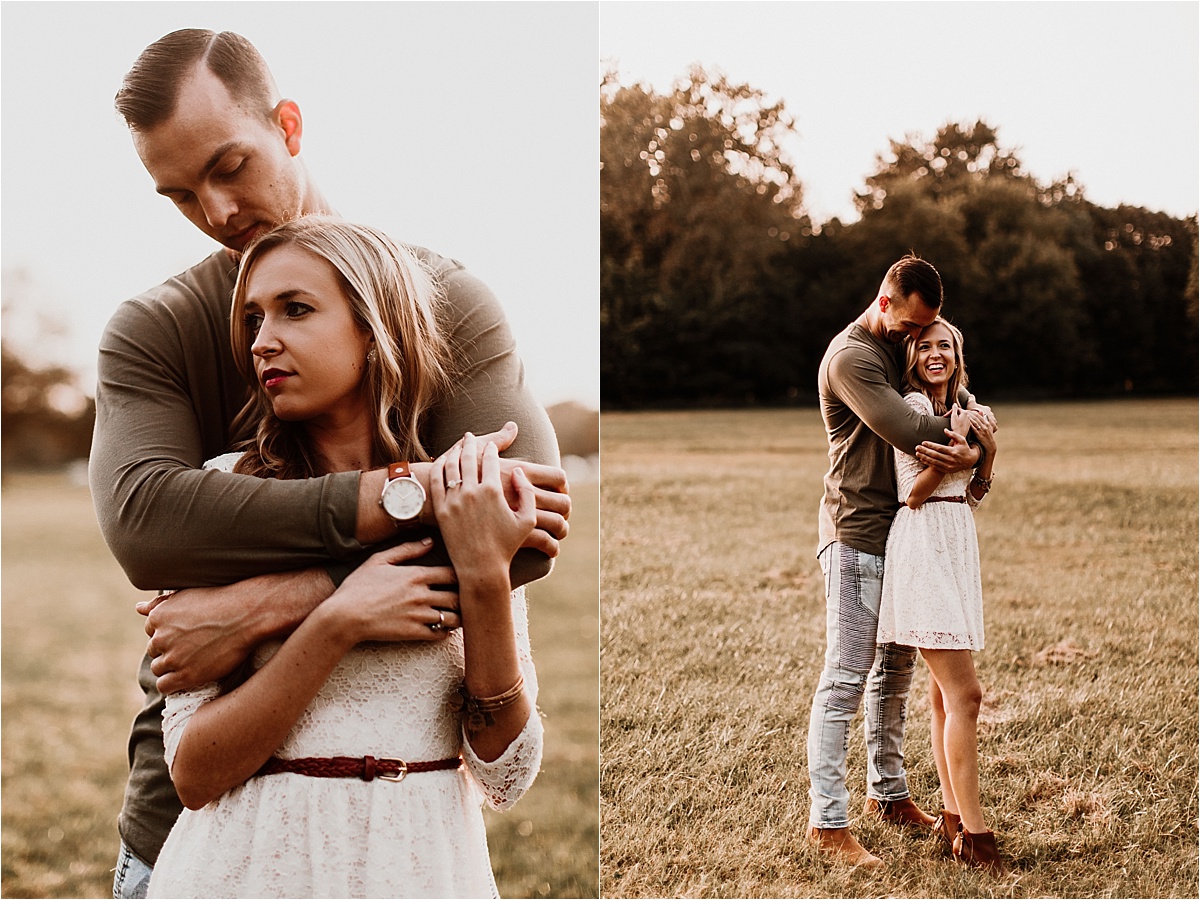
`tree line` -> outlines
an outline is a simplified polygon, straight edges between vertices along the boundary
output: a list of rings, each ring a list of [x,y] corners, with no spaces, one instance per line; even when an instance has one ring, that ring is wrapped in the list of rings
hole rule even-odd
[[[6,341],[0,340],[0,433],[3,437],[0,443],[0,468],[55,468],[75,460],[88,458],[95,415],[95,401],[89,397],[81,399],[74,385],[76,375],[62,366],[39,367],[29,363],[14,351]]]
[[[1052,398],[1193,393],[1197,390],[1197,221],[1128,206],[1106,208],[1092,203],[1071,175],[1046,185],[1027,172],[1015,152],[1001,145],[997,129],[984,121],[945,124],[932,139],[911,135],[892,141],[854,197],[859,221],[816,223],[804,211],[802,186],[783,148],[794,126],[781,102],[769,102],[761,91],[696,67],[667,94],[605,76],[601,84],[601,382],[604,407],[767,404],[814,401],[817,368],[829,340],[869,304],[888,265],[911,251],[938,267],[946,291],[944,314],[964,331],[971,384],[987,397]]]

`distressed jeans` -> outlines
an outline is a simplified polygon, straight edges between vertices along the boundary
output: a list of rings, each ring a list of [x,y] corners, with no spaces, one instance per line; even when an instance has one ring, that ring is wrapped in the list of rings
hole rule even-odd
[[[851,723],[865,694],[864,727],[868,760],[867,795],[883,801],[909,798],[902,751],[906,704],[915,667],[916,648],[893,644],[876,644],[876,637],[885,557],[861,552],[837,541],[824,548],[819,558],[825,578],[827,622],[827,648],[824,667],[812,705],[807,749],[811,799],[810,826],[825,828],[848,827],[847,753]]]
[[[114,900],[136,900],[136,898],[145,898],[152,869],[133,853],[122,840],[114,879],[113,892]]]

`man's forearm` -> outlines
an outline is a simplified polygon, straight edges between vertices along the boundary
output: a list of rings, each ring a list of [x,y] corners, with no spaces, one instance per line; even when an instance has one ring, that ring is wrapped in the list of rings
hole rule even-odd
[[[145,463],[127,468],[125,478],[93,476],[93,495],[99,523],[108,545],[134,585],[143,589],[221,585],[267,573],[318,564],[359,551],[349,534],[353,509],[353,481],[291,482],[251,478],[163,463]]]
[[[194,588],[140,604],[138,610],[147,616],[148,651],[153,658],[151,670],[159,679],[159,689],[163,694],[192,688],[224,677],[236,668],[262,641],[285,636],[297,628],[313,610],[332,594],[334,587],[325,569],[309,569],[260,576],[218,588]]]

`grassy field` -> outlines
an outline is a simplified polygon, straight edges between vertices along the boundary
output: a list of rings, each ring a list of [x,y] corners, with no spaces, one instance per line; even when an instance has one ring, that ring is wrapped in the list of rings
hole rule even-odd
[[[960,869],[942,856],[935,836],[905,835],[856,819],[866,792],[861,729],[851,735],[852,823],[862,842],[887,862],[878,875],[826,864],[804,841],[808,810],[805,740],[809,710],[824,653],[823,585],[815,557],[818,502],[827,459],[821,420],[814,410],[604,415],[601,507],[601,889],[605,897],[1197,897],[1197,404],[1195,400],[1001,406],[995,488],[978,514],[988,645],[975,659],[986,696],[979,726],[983,808],[1015,870],[1002,880]],[[935,811],[940,800],[929,744],[926,674],[921,663],[909,708],[906,759],[914,798]]]
[[[7,897],[109,897],[118,839],[115,826],[127,771],[125,748],[129,724],[141,701],[135,675],[146,641],[134,604],[143,594],[130,587],[99,536],[87,491],[59,477],[9,475],[3,490],[3,731],[2,896]],[[529,589],[532,639],[546,724],[546,745],[542,772],[530,793],[509,813],[487,817],[493,862],[502,896],[591,897],[597,896],[597,720],[597,487],[573,485],[572,532],[551,578]]]

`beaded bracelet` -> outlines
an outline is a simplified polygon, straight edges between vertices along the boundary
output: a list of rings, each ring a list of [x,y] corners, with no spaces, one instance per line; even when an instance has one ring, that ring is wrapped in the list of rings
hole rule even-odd
[[[477,732],[496,723],[492,713],[514,704],[524,694],[524,682],[523,675],[519,675],[515,684],[503,693],[489,697],[473,697],[468,693],[465,683],[459,687],[457,694],[451,700],[451,704],[457,713],[464,716],[465,725],[470,732]]]
[[[994,472],[992,478],[986,479],[977,474],[973,474],[972,479],[972,483],[978,484],[983,490],[983,494],[985,495],[990,491],[995,474]]]

